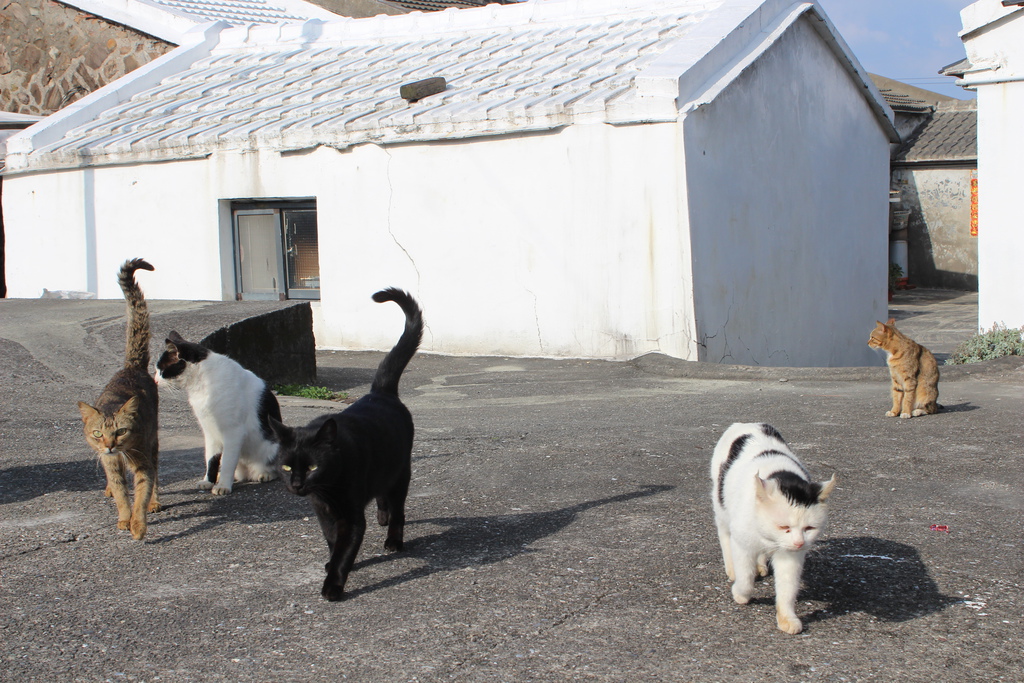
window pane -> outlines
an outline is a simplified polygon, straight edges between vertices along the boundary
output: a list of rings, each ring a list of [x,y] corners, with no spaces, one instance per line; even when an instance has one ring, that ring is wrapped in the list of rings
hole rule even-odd
[[[289,295],[319,295],[320,279],[316,210],[284,210],[286,260]],[[291,290],[303,290],[295,292]]]

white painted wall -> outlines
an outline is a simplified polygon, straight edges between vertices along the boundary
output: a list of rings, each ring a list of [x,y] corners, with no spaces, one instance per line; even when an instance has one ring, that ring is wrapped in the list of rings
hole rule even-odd
[[[371,303],[370,293],[389,284],[409,289],[421,299],[428,319],[424,350],[449,353],[630,358],[652,350],[695,359],[684,185],[677,123],[630,126],[580,125],[552,133],[387,147],[365,145],[342,153],[326,147],[305,155],[219,154],[204,160],[9,177],[4,194],[8,232],[8,280],[11,297],[38,297],[43,288],[97,291],[101,298],[120,298],[114,275],[124,258],[143,255],[158,268],[145,278],[148,298],[217,299],[234,297],[229,236],[220,208],[226,199],[316,197],[318,213],[322,295],[315,332],[320,346],[343,348],[389,348],[402,326],[394,310]],[[37,257],[53,240],[67,247],[54,254],[53,268],[36,268]]]
[[[997,323],[1012,327],[1024,327],[1024,229],[1024,199],[1019,182],[1024,154],[1024,81],[978,86],[979,119],[978,124],[978,213],[979,327],[985,331]],[[1023,20],[1017,40],[1024,41],[1024,22]]]
[[[795,25],[712,103],[686,115],[685,134],[694,261],[695,309],[702,361],[779,366],[855,366],[881,364],[881,359],[865,345],[875,321],[887,319],[888,205],[888,140],[847,71],[843,70],[804,20]]]
[[[1024,222],[1024,196],[1021,192],[1019,179],[1024,150],[1024,55],[1024,8],[1003,6],[999,0],[981,0],[964,9],[961,14],[964,30],[961,35],[973,69],[964,76],[964,81],[976,88],[978,104],[978,219],[979,328],[985,331],[997,323],[1012,327],[1024,326]]]

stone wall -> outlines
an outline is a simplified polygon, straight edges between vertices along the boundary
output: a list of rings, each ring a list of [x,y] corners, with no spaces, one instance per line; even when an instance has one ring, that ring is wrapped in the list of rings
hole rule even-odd
[[[173,49],[173,45],[51,0],[0,0],[0,96],[0,110],[23,114],[48,115]]]

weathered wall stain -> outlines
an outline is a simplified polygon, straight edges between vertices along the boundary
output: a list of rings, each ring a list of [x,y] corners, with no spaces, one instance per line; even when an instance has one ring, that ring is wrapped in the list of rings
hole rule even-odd
[[[892,175],[901,191],[902,205],[911,210],[907,228],[910,283],[924,287],[977,291],[978,282],[977,238],[971,236],[970,185],[972,170],[961,168],[932,168],[928,169],[896,169]]]

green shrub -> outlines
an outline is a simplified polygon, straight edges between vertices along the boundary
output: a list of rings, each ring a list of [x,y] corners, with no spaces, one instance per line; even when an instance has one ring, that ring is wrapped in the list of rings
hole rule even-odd
[[[891,292],[895,292],[898,280],[903,277],[903,270],[898,264],[890,262],[889,266],[888,281],[888,290]]]
[[[1011,355],[1024,356],[1024,329],[1009,328],[996,324],[991,330],[974,336],[959,344],[950,357],[946,360],[946,364],[967,364]]]
[[[292,384],[286,385],[275,385],[274,390],[280,395],[295,396],[312,399],[336,401],[346,398],[347,394],[340,392],[336,392],[326,387],[319,387],[306,385]]]

